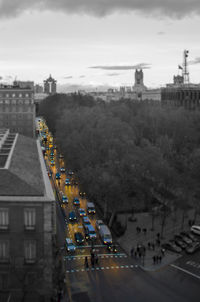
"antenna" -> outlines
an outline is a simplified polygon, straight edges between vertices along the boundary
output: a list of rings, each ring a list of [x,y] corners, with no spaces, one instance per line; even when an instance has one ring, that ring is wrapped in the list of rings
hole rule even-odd
[[[189,76],[188,65],[188,61],[187,61],[189,50],[184,50],[183,55],[183,64],[182,75],[184,80],[184,84],[189,84]]]

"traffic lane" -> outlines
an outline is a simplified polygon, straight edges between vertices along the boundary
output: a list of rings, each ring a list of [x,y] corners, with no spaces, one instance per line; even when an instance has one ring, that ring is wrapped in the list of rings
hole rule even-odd
[[[195,302],[199,301],[200,290],[199,289],[200,284],[200,280],[184,272],[177,269],[172,264],[160,270],[155,272],[149,272],[147,275],[151,277],[157,282],[163,286],[168,287],[171,292],[174,292],[174,297],[177,298],[179,297],[181,299],[178,301],[182,301]]]
[[[91,301],[116,301],[114,302],[123,301],[133,301],[144,302],[148,301],[163,302],[195,302],[199,301],[199,284],[192,284],[192,290],[189,283],[183,278],[180,282],[180,277],[179,273],[177,278],[173,272],[170,272],[167,280],[160,278],[155,278],[154,275],[141,271],[137,268],[125,268],[127,267],[121,268],[119,264],[117,269],[113,264],[113,268],[107,264],[104,268],[105,269],[82,271],[81,267],[74,269],[74,272],[66,273],[70,284],[72,294],[75,290],[83,288],[82,279],[87,280],[84,285],[88,285],[86,289]],[[172,277],[176,279],[174,281]]]
[[[179,267],[185,270],[190,272],[191,273],[197,275],[200,279],[200,251],[197,251],[193,254],[189,254],[191,255],[186,254],[184,255],[175,262],[174,264]]]

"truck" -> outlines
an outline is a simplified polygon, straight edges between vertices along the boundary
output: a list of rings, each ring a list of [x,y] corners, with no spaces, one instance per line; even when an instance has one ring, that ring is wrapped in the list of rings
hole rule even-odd
[[[101,225],[100,229],[99,230],[99,234],[102,241],[105,245],[111,245],[112,243],[112,237],[111,233],[109,229],[106,225]]]

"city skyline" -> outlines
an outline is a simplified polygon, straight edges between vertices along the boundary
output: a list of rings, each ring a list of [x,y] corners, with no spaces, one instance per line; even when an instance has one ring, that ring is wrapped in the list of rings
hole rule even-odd
[[[200,49],[198,41],[198,30],[200,23],[200,5],[194,1],[190,1],[190,5],[181,1],[160,1],[159,6],[157,1],[136,1],[124,1],[120,5],[120,1],[85,1],[83,6],[79,2],[67,1],[43,1],[33,1],[0,1],[0,28],[1,38],[0,61],[0,76],[1,82],[12,82],[16,77],[20,80],[33,80],[37,83],[41,83],[51,73],[53,77],[57,79],[59,84],[77,87],[94,86],[113,86],[134,85],[134,75],[133,66],[146,68],[144,72],[144,83],[149,87],[160,87],[173,80],[173,75],[178,73],[178,65],[182,65],[182,54],[184,49],[189,49],[189,68],[191,82],[199,83],[200,59]]]

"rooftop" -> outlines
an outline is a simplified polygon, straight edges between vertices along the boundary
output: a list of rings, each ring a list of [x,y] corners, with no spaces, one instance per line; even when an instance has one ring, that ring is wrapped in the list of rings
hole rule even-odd
[[[4,129],[0,129],[0,196],[44,196],[44,184],[39,156],[36,142],[34,139],[17,134],[10,133],[9,130]]]

